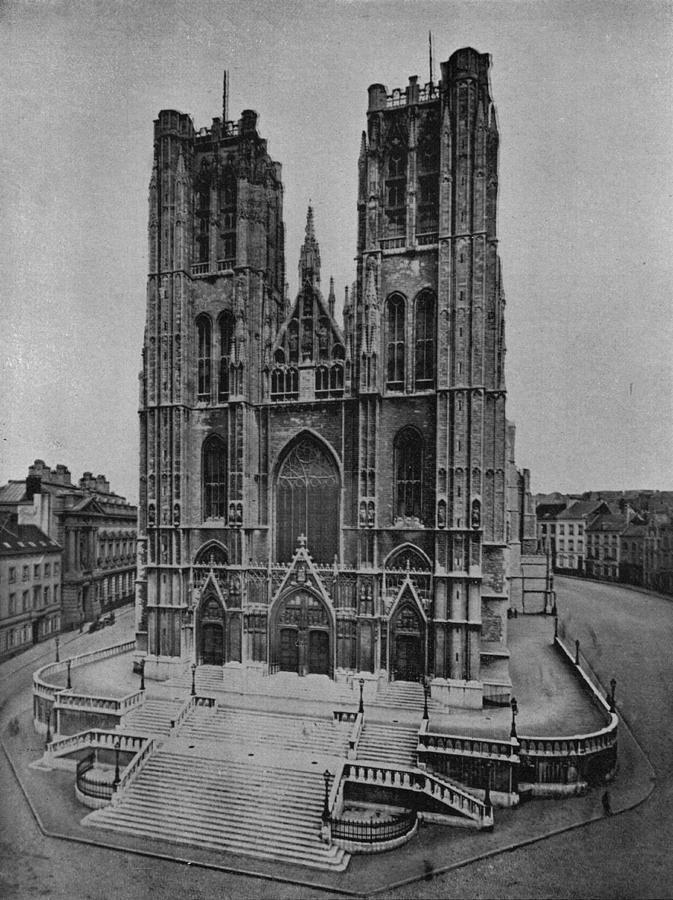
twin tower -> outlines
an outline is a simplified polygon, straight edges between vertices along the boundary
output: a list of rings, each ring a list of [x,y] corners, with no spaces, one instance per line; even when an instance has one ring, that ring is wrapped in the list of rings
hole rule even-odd
[[[440,82],[420,85],[414,76],[403,90],[372,84],[359,158],[357,277],[338,322],[332,284],[326,298],[321,289],[320,253],[310,208],[299,263],[299,293],[292,304],[286,296],[281,166],[270,157],[253,112],[246,109],[236,123],[219,117],[197,132],[189,115],[164,109],[154,124],[154,168],[150,188],[147,312],[140,391],[140,559],[137,592],[137,653],[145,658],[147,676],[161,678],[188,662],[273,673],[283,671],[376,681],[428,679],[434,697],[447,704],[471,706],[508,701],[506,451],[504,301],[496,239],[498,132],[489,87],[489,57],[466,47],[442,64]]]

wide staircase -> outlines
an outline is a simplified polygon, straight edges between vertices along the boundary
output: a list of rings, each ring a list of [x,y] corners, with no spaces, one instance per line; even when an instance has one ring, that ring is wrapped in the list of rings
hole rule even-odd
[[[391,765],[412,766],[416,765],[416,751],[418,740],[418,727],[405,724],[386,724],[366,721],[358,743],[357,754],[358,761],[368,761]]]
[[[91,813],[86,818],[87,823],[98,827],[136,834],[180,844],[191,844],[217,850],[339,871],[347,867],[349,856],[341,848],[324,844],[320,837],[324,785],[321,773],[259,766],[245,762],[204,758],[202,753],[186,754],[163,749],[152,756],[117,804]]]
[[[228,747],[277,748],[294,753],[345,756],[347,752],[348,742],[352,729],[352,723],[323,718],[315,718],[227,708],[219,708],[213,713],[210,709],[196,708],[188,714],[179,732],[180,739],[212,742],[217,744],[219,755]]]
[[[175,701],[155,699],[156,700],[147,700],[139,707],[130,711],[124,719],[123,731],[131,733],[168,736],[171,729],[171,722],[175,720],[184,702],[180,700]]]
[[[387,684],[368,702],[368,706],[376,708],[393,709],[417,712],[420,720],[424,707],[424,690],[422,684],[418,682],[402,681],[395,681]],[[441,711],[442,707],[438,702],[429,697],[427,703],[429,712],[434,711]]]

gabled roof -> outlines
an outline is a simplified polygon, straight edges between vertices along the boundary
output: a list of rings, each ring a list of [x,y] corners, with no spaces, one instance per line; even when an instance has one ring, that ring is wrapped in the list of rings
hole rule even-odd
[[[51,552],[60,552],[62,548],[59,544],[52,540],[35,525],[18,525],[14,516],[10,516],[0,520],[0,555],[6,556],[25,555],[33,555]]]
[[[22,500],[25,495],[25,481],[11,481],[0,488],[0,503],[16,503]]]
[[[566,509],[566,504],[562,502],[557,503],[545,503],[539,504],[536,508],[536,516],[538,520],[550,520],[555,518],[558,513]]]
[[[586,530],[587,532],[614,532],[621,533],[627,526],[626,516],[620,515],[616,515],[612,513],[605,513],[597,516],[591,521]]]
[[[603,501],[577,501],[565,510],[557,515],[557,518],[562,519],[581,520],[600,513],[610,513],[608,505]]]

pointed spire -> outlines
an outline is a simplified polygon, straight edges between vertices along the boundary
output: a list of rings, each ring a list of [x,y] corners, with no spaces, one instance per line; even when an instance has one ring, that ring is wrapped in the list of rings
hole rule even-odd
[[[307,281],[314,289],[320,289],[320,254],[319,245],[315,237],[313,214],[313,208],[309,203],[307,215],[304,243],[301,248],[299,263],[299,289],[301,289]]]
[[[227,70],[224,70],[223,75],[223,84],[222,107],[222,121],[224,125],[228,119],[228,74]]]
[[[328,308],[330,316],[333,320],[335,309],[335,303],[336,301],[334,287],[334,278],[330,276],[330,286],[328,298]]]

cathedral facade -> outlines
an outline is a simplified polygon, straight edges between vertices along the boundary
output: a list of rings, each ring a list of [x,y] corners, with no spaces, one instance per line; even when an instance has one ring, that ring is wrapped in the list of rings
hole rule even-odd
[[[165,677],[186,663],[249,668],[270,676],[279,671],[373,680],[426,680],[434,696],[448,704],[473,706],[508,701],[506,450],[504,305],[496,232],[498,130],[489,87],[489,57],[466,47],[442,64],[440,82],[421,85],[412,77],[404,90],[372,85],[359,158],[357,277],[345,299],[342,323],[336,320],[333,284],[323,292],[319,247],[310,208],[299,263],[299,293],[292,304],[286,299],[281,168],[258,133],[256,114],[246,109],[236,123],[223,116],[197,132],[189,116],[164,109],[155,123],[149,222],[149,270],[140,408],[141,433],[137,651],[150,677]]]

